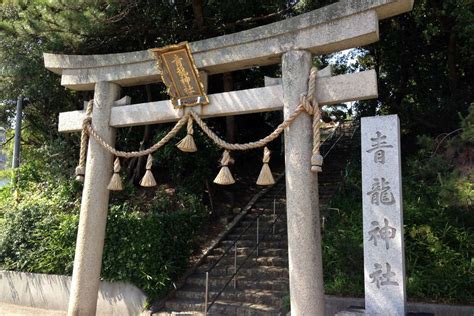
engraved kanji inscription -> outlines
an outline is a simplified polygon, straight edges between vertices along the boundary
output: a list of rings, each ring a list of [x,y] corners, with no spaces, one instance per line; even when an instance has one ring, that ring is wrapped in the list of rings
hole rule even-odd
[[[378,221],[372,221],[372,226],[376,226],[372,229],[368,233],[370,237],[369,241],[373,240],[374,246],[377,246],[377,240],[379,239],[385,242],[385,246],[388,251],[389,247],[389,241],[395,237],[396,233],[396,228],[389,226],[389,222],[385,217],[384,220],[384,226],[380,228],[380,225]]]
[[[371,196],[371,203],[377,205],[383,204],[384,205],[391,205],[395,203],[395,200],[388,181],[382,177],[380,178],[373,178],[374,182],[373,182],[371,191],[368,192],[367,195]]]
[[[383,273],[382,266],[381,264],[377,263],[374,264],[375,271],[368,276],[372,279],[371,283],[375,283],[378,289],[382,286],[389,286],[387,285],[397,286],[400,284],[392,279],[396,276],[396,273],[391,271],[391,266],[387,261],[386,266],[386,273]]]
[[[178,55],[174,55],[173,60],[172,62],[176,65],[176,69],[179,79],[184,87],[185,92],[188,94],[194,94],[195,92],[193,87],[191,84],[191,78],[185,68],[183,64],[183,58],[179,57]]]
[[[381,149],[383,148],[393,148],[393,146],[389,144],[385,141],[387,137],[380,132],[378,131],[376,132],[376,136],[375,138],[371,138],[369,139],[373,142],[372,143],[370,150],[365,151],[369,153],[374,152],[374,162],[384,164],[385,162],[385,150]]]

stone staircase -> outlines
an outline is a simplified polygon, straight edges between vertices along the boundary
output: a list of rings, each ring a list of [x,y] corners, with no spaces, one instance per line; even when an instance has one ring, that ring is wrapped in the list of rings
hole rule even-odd
[[[206,271],[212,268],[209,274],[209,307],[208,315],[271,316],[282,315],[282,306],[283,298],[288,295],[289,282],[288,269],[288,250],[285,203],[285,182],[283,178],[255,202],[253,206],[208,255],[192,275],[186,279],[184,286],[177,290],[174,297],[166,301],[162,310],[153,314],[161,316],[170,315],[204,315],[206,284]],[[322,155],[335,143],[326,159],[319,179],[320,191],[320,204],[323,209],[335,192],[341,179],[350,146],[353,127],[341,127],[341,135],[337,142],[327,142],[322,149]],[[235,289],[233,277],[235,260],[238,266],[242,265],[235,279]],[[257,251],[257,230],[261,241]]]

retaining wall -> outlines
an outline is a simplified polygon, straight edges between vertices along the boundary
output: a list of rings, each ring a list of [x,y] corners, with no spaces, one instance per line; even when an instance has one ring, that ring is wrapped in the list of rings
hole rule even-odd
[[[8,271],[0,271],[0,302],[52,310],[67,311],[67,306],[69,297],[71,282],[71,277],[59,275],[39,274]],[[137,315],[142,314],[146,301],[147,297],[140,289],[133,285],[122,282],[107,282],[102,280],[97,305],[97,315]]]

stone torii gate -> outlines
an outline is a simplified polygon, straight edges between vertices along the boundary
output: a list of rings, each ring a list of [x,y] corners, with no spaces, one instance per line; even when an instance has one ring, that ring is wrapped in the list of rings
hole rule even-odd
[[[328,6],[288,19],[242,32],[190,43],[194,58],[202,77],[257,66],[282,63],[282,85],[209,95],[210,104],[194,110],[203,118],[282,110],[286,119],[300,102],[300,95],[307,92],[308,80],[313,54],[324,54],[373,43],[379,40],[379,21],[412,10],[413,0],[344,0]],[[155,66],[156,62],[147,50],[128,53],[89,56],[44,54],[45,67],[61,76],[61,85],[74,90],[95,90],[92,123],[95,129],[109,144],[114,145],[116,128],[177,121],[183,116],[183,110],[175,109],[168,100],[131,105],[129,100],[119,100],[121,87],[139,85],[161,81],[160,73]],[[317,174],[310,172],[312,144],[311,118],[306,114],[301,114],[285,132],[285,161],[291,306],[293,315],[324,315],[324,295],[320,233]],[[96,311],[109,197],[107,185],[112,173],[112,156],[91,138],[89,145],[74,264],[72,286],[67,315],[94,315]],[[321,106],[377,97],[377,82],[375,70],[336,76],[319,76],[316,82],[315,98]],[[81,132],[85,111],[72,111],[59,114],[59,132]]]

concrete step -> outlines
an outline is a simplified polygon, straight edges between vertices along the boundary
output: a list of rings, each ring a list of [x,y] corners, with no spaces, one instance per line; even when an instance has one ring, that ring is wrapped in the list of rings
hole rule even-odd
[[[255,222],[256,223],[251,223],[250,226],[248,225],[239,226],[234,228],[232,232],[234,234],[239,234],[245,231],[245,234],[252,234],[256,236],[257,228],[257,223]],[[266,233],[271,232],[273,233],[273,226],[271,225],[266,225],[262,223],[259,222],[259,226],[258,228],[260,236],[261,236]],[[279,221],[278,220],[275,224],[275,233],[278,234],[286,234],[286,223],[283,223]]]
[[[231,240],[233,241],[237,239],[251,241],[255,241],[256,239],[256,235],[247,233],[243,234],[244,235],[236,234],[233,233],[228,235],[227,236],[226,240]],[[264,239],[262,240],[267,241],[282,241],[287,242],[287,234],[286,232],[282,233],[276,234],[275,235],[271,233],[266,235]]]
[[[220,295],[219,299],[237,302],[243,302],[257,304],[262,304],[280,308],[282,298],[287,295],[287,291],[272,291],[256,289],[233,289],[232,286],[228,286]],[[204,299],[205,288],[196,286],[185,286],[181,290],[176,292],[176,298],[197,300]],[[209,291],[209,299],[211,300],[219,293],[216,291]]]
[[[257,217],[260,217],[261,222],[262,221],[269,221],[273,222],[275,220],[275,216],[278,217],[278,221],[281,222],[286,223],[286,206],[280,210],[277,210],[275,214],[274,215],[273,210],[266,211],[258,213],[249,213],[242,219],[242,223],[249,223],[255,221]]]
[[[251,262],[246,262],[239,271],[239,276],[243,276],[250,277],[257,279],[265,279],[269,280],[274,279],[284,278],[288,279],[289,272],[288,271],[288,266],[258,266]],[[234,272],[234,269],[232,265],[225,266],[221,266],[217,265],[210,273],[214,276],[232,276]],[[202,275],[208,270],[208,266],[205,265],[198,267],[196,273]]]
[[[243,275],[238,274],[236,278],[236,283],[237,289],[256,289],[269,291],[273,291],[288,292],[289,288],[289,281],[287,278],[265,279],[261,278],[257,279],[255,274],[251,277]],[[232,274],[225,276],[216,276],[212,271],[209,277],[209,287],[211,291],[218,291],[222,289],[231,278]],[[205,287],[205,273],[200,275],[194,275],[188,278],[186,282],[187,285],[201,287]],[[233,279],[228,286],[233,288]]]
[[[260,243],[261,249],[269,249],[273,248],[280,249],[286,249],[286,251],[288,247],[288,243],[285,241],[263,241]],[[254,247],[256,243],[256,240],[239,240],[238,243],[238,247]],[[219,247],[226,249],[232,245],[234,241],[230,240],[225,240],[220,243]]]
[[[283,248],[266,248],[261,245],[259,247],[259,256],[288,256],[288,250]],[[240,243],[238,240],[237,245],[237,256],[244,256],[250,254],[253,250],[256,244],[256,242],[249,247],[240,247]],[[214,248],[210,255],[216,256],[220,256],[226,252],[228,248],[221,247],[223,248]],[[226,256],[234,257],[234,250],[232,246],[232,249],[227,252]]]
[[[218,299],[211,307],[208,312],[209,316],[264,316],[279,316],[283,315],[278,308],[263,304],[258,304],[243,302],[236,302],[222,299]],[[204,304],[203,300],[196,300],[188,299],[184,300],[178,299],[174,299],[167,302],[165,306],[166,311],[160,313],[169,313],[167,314],[157,314],[161,316],[169,316],[173,315],[170,311],[178,311],[187,312],[192,311],[195,313],[183,314],[176,314],[174,315],[194,316],[203,315]]]
[[[262,217],[262,215],[259,219],[259,227],[265,226],[267,227],[275,225],[275,227],[286,228],[287,224],[286,223],[286,217],[284,220],[280,217],[276,220],[274,216],[270,216]],[[256,222],[256,218],[247,218],[241,222],[237,227],[239,228],[246,227],[250,226],[255,228],[257,224]]]
[[[256,265],[265,266],[275,266],[286,267],[288,264],[288,257],[270,256],[260,256],[257,258],[254,257],[256,253],[250,258],[248,258],[246,262],[253,261]],[[224,256],[218,264],[220,266],[229,265],[233,266],[234,262],[234,256]],[[210,255],[204,260],[209,264],[216,262],[222,256],[216,256]],[[237,265],[239,266],[248,257],[245,255],[237,255]]]

